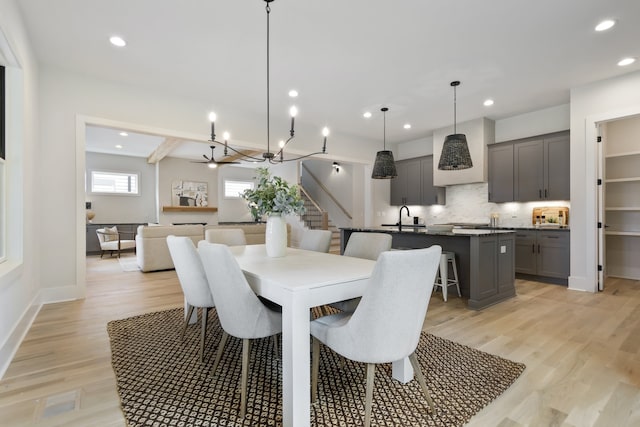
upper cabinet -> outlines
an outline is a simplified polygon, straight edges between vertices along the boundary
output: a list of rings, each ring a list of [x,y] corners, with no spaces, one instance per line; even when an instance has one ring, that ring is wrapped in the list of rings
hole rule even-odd
[[[489,201],[494,202],[517,201],[521,202],[551,200],[570,200],[569,173],[569,156],[570,152],[569,131],[549,135],[498,144],[489,147],[488,152],[489,176]]]
[[[445,204],[445,189],[441,187],[433,187],[433,156],[426,156],[412,159],[396,161],[397,177],[392,179],[390,185],[390,205],[422,205]]]
[[[409,159],[411,160],[396,161],[396,168],[398,176],[391,180],[391,205],[419,205],[421,198],[421,167],[419,159]]]
[[[570,177],[569,170],[570,154],[569,132],[564,132],[560,134],[556,134],[537,139],[514,143],[514,200],[519,201],[566,200],[570,199],[570,190],[569,183]]]
[[[438,187],[434,186],[434,177],[433,173],[434,169],[434,163],[433,156],[421,157],[422,192],[421,197],[421,205],[446,205],[446,187]]]
[[[497,203],[504,202],[509,202],[514,200],[514,148],[512,143],[496,144],[488,147],[488,201]]]

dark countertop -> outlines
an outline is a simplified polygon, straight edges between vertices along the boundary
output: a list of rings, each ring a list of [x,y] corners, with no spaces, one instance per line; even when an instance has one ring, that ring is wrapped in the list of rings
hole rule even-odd
[[[568,226],[562,227],[536,227],[532,225],[532,226],[509,227],[498,227],[495,229],[500,230],[526,230],[533,231],[537,230],[546,231],[556,231],[567,232],[571,230]],[[479,228],[486,228],[484,227],[476,227]]]
[[[396,226],[358,228],[346,227],[341,229],[359,232],[383,232],[409,234],[447,236],[482,236],[509,233],[514,233],[516,230],[498,229],[479,229],[461,228],[453,229],[456,231],[440,231],[430,230],[423,228],[416,228],[403,225],[401,232]]]

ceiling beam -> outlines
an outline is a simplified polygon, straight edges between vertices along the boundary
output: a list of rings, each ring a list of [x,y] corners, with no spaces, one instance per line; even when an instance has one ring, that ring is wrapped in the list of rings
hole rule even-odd
[[[250,156],[255,157],[259,154],[262,152],[257,150],[252,150],[246,149],[248,150],[240,150],[239,149],[240,153],[234,153],[225,157],[221,159],[218,160],[221,161],[227,161],[246,160],[245,156]]]
[[[154,164],[157,163],[173,151],[177,147],[184,141],[176,138],[167,137],[149,156],[146,161],[150,164]]]

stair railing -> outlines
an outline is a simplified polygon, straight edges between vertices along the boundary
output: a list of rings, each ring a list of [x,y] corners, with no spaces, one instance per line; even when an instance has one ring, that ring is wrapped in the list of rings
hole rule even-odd
[[[327,195],[343,213],[349,220],[352,220],[352,216],[342,205],[324,185],[309,169],[304,163],[301,163],[302,166],[311,178],[312,178],[322,191],[324,191]],[[301,189],[303,187],[300,185]]]
[[[316,210],[320,213],[321,218],[320,229],[327,230],[328,228],[328,213],[320,207],[317,203],[301,185],[297,185],[299,189],[312,204]]]

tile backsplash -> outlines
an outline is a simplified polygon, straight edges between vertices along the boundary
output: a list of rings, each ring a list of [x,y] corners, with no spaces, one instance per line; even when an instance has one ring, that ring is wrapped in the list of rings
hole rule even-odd
[[[475,183],[449,186],[446,191],[446,205],[424,206],[409,206],[411,217],[416,216],[420,217],[423,223],[428,224],[451,223],[466,223],[489,224],[492,214],[499,214],[498,222],[499,226],[512,227],[518,227],[531,226],[532,208],[546,206],[565,206],[570,207],[570,201],[557,201],[492,203],[488,202],[488,183]],[[396,223],[398,216],[398,207],[392,205],[388,211],[381,214],[385,215],[377,219],[379,223]],[[402,221],[405,225],[412,223],[413,219],[403,215]]]

